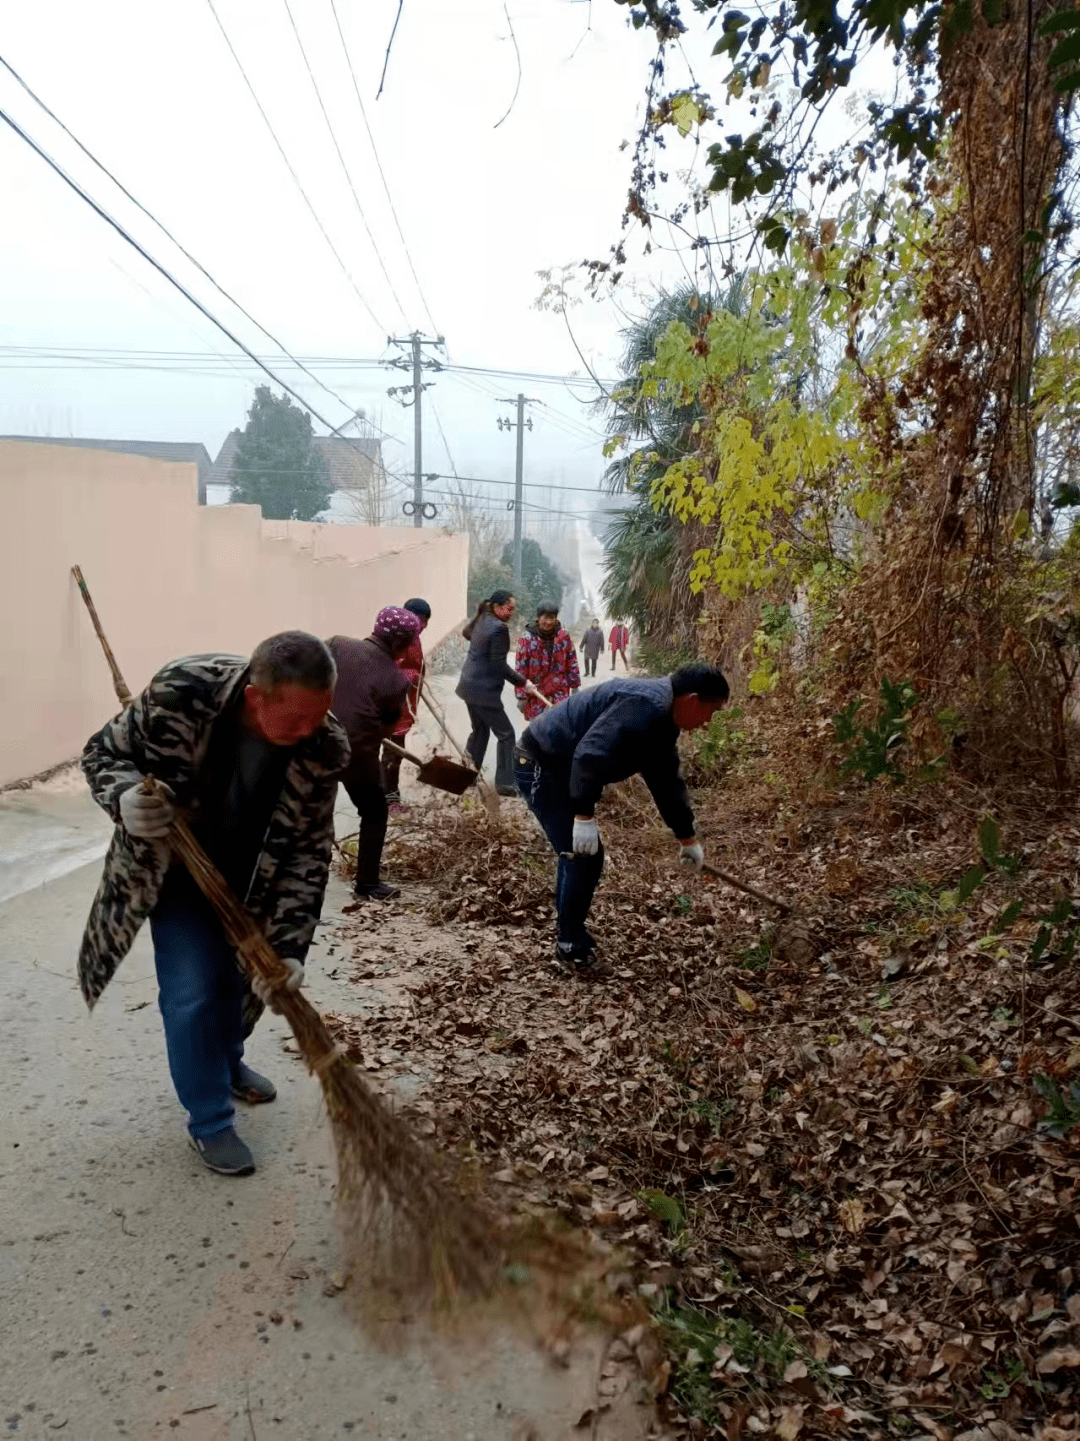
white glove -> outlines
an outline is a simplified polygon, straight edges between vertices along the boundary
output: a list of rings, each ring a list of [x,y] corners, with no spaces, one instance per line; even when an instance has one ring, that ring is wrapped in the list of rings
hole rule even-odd
[[[302,986],[305,978],[304,965],[292,958],[284,956],[278,958],[290,973],[279,989],[272,987],[267,980],[257,973],[251,977],[251,988],[256,997],[271,1010],[277,1010],[276,995],[278,989],[294,992]]]
[[[176,809],[172,802],[173,794],[167,787],[161,786],[162,794],[147,794],[140,789],[141,783],[127,789],[121,794],[118,802],[121,820],[125,829],[131,836],[141,839],[160,839],[166,835],[176,816]]]
[[[574,854],[585,855],[597,855],[599,848],[599,834],[597,824],[594,818],[575,818],[573,828],[572,847]]]
[[[689,867],[697,874],[701,873],[704,862],[703,848],[700,843],[695,841],[681,845],[680,863]]]

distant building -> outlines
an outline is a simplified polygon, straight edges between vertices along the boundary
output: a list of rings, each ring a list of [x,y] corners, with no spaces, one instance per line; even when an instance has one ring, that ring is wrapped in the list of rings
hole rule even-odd
[[[330,519],[358,524],[383,524],[388,518],[386,511],[386,477],[383,463],[380,438],[370,434],[363,434],[358,437],[313,437],[313,447],[327,461],[331,486],[335,493],[329,513]],[[233,470],[241,431],[235,428],[226,436],[208,479],[210,504],[229,503]]]
[[[173,462],[190,463],[196,465],[198,488],[198,504],[207,504],[207,487],[214,467],[204,444],[192,442],[168,442],[87,438],[62,438],[32,435],[3,435],[0,440],[108,451]]]

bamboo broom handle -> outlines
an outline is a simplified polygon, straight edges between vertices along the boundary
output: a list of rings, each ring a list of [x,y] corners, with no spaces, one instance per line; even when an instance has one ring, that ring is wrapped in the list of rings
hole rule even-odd
[[[702,872],[707,875],[720,880],[750,895],[775,907],[783,913],[788,914],[794,914],[795,907],[788,902],[782,901],[741,880],[732,874],[720,868],[705,862],[702,867]]]
[[[73,565],[71,570],[90,615],[91,620],[102,647],[113,677],[114,687],[118,698],[124,708],[132,703],[133,697],[127,686],[111,648],[105,635],[98,615],[79,565]]]

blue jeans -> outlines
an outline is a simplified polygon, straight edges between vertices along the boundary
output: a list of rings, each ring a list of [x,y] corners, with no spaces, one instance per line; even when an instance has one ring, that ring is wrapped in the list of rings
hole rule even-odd
[[[584,945],[590,942],[586,924],[594,893],[603,870],[604,852],[602,842],[596,855],[572,855],[572,842],[575,811],[569,793],[569,769],[534,766],[524,763],[519,753],[515,755],[515,779],[520,793],[539,822],[558,857],[556,885],[556,905],[558,917],[558,940],[569,945]]]
[[[244,1047],[241,1006],[245,986],[234,953],[212,908],[186,872],[175,864],[169,871],[150,921],[170,1072],[178,1098],[188,1112],[190,1135],[203,1139],[231,1127],[234,1115],[230,1084],[238,1074]]]

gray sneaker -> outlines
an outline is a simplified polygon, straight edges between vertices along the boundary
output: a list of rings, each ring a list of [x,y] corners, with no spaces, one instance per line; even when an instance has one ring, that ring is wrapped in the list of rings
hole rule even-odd
[[[250,1150],[231,1126],[213,1135],[203,1138],[189,1137],[189,1143],[208,1169],[223,1175],[244,1175],[252,1173],[255,1169],[254,1159]]]
[[[273,1102],[277,1094],[276,1089],[271,1081],[241,1062],[237,1072],[230,1083],[233,1096],[251,1105]]]

